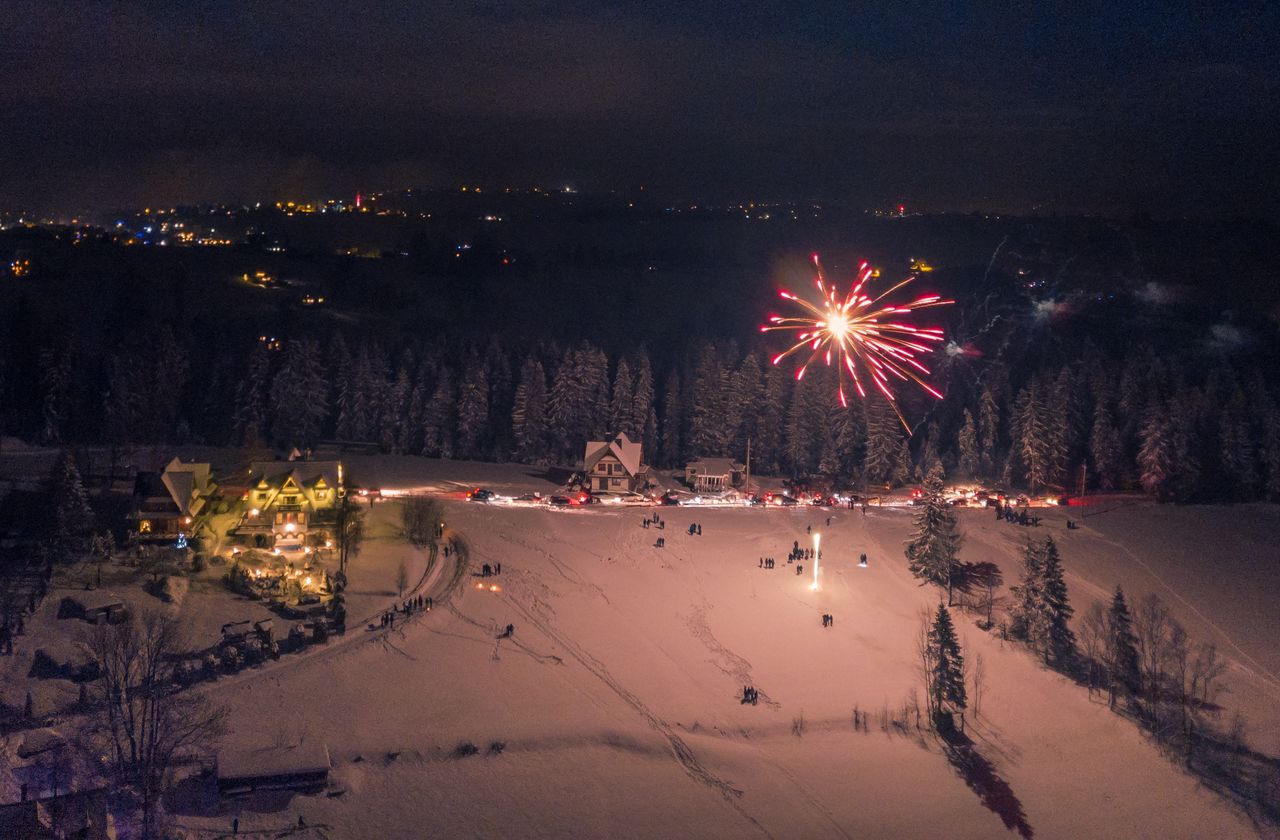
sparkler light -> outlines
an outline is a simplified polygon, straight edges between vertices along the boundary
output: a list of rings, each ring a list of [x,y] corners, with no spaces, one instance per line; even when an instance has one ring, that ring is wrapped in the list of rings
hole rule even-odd
[[[794,354],[808,357],[796,369],[796,380],[802,379],[809,365],[819,359],[838,368],[838,394],[841,405],[848,407],[843,378],[848,374],[859,397],[867,397],[864,379],[885,397],[909,433],[910,428],[898,407],[891,381],[913,382],[938,399],[944,396],[922,379],[930,371],[916,357],[932,351],[930,344],[944,341],[942,328],[912,326],[899,316],[908,316],[917,310],[954,303],[935,294],[922,295],[907,303],[896,303],[886,299],[915,279],[914,273],[873,298],[866,287],[876,273],[866,262],[862,263],[847,295],[840,297],[835,285],[829,284],[818,255],[812,257],[815,270],[814,284],[822,296],[819,302],[804,299],[784,289],[779,295],[797,306],[805,313],[798,316],[771,315],[761,331],[794,331],[796,342],[771,360],[775,366]]]

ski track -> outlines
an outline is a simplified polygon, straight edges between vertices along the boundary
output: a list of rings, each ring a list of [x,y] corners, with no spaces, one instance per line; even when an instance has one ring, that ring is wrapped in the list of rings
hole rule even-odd
[[[580,664],[643,718],[654,729],[666,738],[677,760],[688,775],[720,793],[727,803],[766,837],[774,836],[762,824],[743,807],[739,800],[744,792],[715,775],[700,762],[693,751],[668,723],[649,709],[642,700],[619,683],[602,663],[566,635],[554,629],[550,622],[543,620],[513,597],[511,605],[545,635],[557,643]]]
[[[1096,539],[1121,551],[1140,567],[1172,597],[1189,610],[1224,640],[1241,658],[1249,663],[1248,667],[1237,660],[1234,665],[1249,674],[1266,686],[1274,697],[1280,698],[1280,679],[1236,644],[1230,635],[1212,621],[1193,604],[1172,587],[1147,563],[1135,555],[1124,546],[1100,535]]]

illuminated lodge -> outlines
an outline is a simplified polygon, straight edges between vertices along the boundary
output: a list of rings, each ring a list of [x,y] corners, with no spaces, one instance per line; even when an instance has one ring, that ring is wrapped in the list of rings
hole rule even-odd
[[[335,507],[345,492],[342,463],[338,461],[315,461],[295,460],[258,462],[250,464],[241,496],[242,517],[235,530],[239,533],[270,533],[273,537],[290,536],[303,537],[312,529],[330,524]]]

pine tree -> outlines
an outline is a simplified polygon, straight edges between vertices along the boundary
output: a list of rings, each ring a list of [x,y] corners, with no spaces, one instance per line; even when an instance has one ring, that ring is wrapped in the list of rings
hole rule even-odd
[[[889,480],[893,485],[901,485],[906,483],[911,477],[913,462],[908,440],[904,435],[898,439],[897,457],[891,472]]]
[[[634,385],[627,360],[623,358],[618,362],[613,384],[611,401],[609,407],[609,434],[625,433],[632,440],[638,440],[639,436],[633,417]]]
[[[663,402],[661,453],[662,463],[668,468],[680,465],[682,456],[682,428],[681,386],[679,374],[673,369],[667,380]]]
[[[1140,433],[1141,443],[1138,456],[1141,483],[1147,493],[1161,498],[1165,496],[1169,479],[1172,472],[1172,449],[1167,422],[1159,405],[1153,405],[1147,412]]]
[[[890,481],[895,471],[899,456],[899,445],[901,434],[897,419],[887,403],[879,399],[874,399],[869,403],[867,413],[864,471],[866,479],[869,483],[879,485]]]
[[[791,378],[779,367],[769,366],[764,376],[763,400],[757,419],[757,438],[752,442],[753,473],[776,474],[781,464],[783,439],[783,422],[791,384]]]
[[[1074,654],[1076,639],[1069,622],[1074,610],[1070,606],[1059,553],[1052,537],[1045,538],[1041,554],[1042,561],[1040,590],[1042,597],[1043,619],[1037,623],[1038,645],[1047,661],[1059,663],[1068,661]]]
[[[481,444],[485,457],[501,460],[509,458],[514,448],[514,440],[511,427],[511,422],[515,388],[510,360],[502,350],[497,336],[491,336],[486,348],[483,362],[489,388],[488,399],[487,435]]]
[[[236,386],[235,397],[234,424],[240,444],[253,447],[262,441],[266,433],[266,408],[268,383],[270,379],[270,354],[262,343],[257,343],[250,355],[246,374]]]
[[[935,715],[941,720],[943,715],[949,717],[957,712],[963,713],[967,706],[967,695],[964,677],[964,664],[963,657],[947,606],[940,602],[927,638],[931,676],[929,681],[932,694],[931,703]]]
[[[436,386],[424,414],[424,454],[431,457],[452,458],[454,453],[454,422],[455,406],[450,373],[447,367],[441,366],[438,372]]]
[[[994,470],[998,459],[999,425],[1000,414],[995,389],[989,384],[983,388],[980,399],[978,425],[982,469],[989,471]]]
[[[48,483],[52,509],[52,544],[64,560],[69,558],[84,547],[93,527],[93,515],[81,477],[74,458],[69,451],[63,451],[58,457],[51,470]]]
[[[1044,601],[1043,584],[1043,568],[1044,562],[1042,546],[1028,539],[1024,547],[1021,583],[1010,588],[1014,603],[1011,608],[1010,634],[1015,638],[1031,641],[1037,637],[1040,622],[1044,614],[1042,606]]]
[[[467,364],[459,387],[457,403],[457,456],[464,459],[474,459],[480,456],[480,444],[487,432],[489,390],[486,371],[478,358],[473,353]]]
[[[657,453],[657,424],[654,406],[655,390],[653,373],[647,353],[641,349],[636,358],[634,377],[634,387],[630,412],[630,426],[635,432],[634,438],[642,442],[642,451],[646,459],[654,459]]]
[[[1264,458],[1266,470],[1265,496],[1272,501],[1280,501],[1280,412],[1273,405],[1266,414],[1265,420],[1264,443]]]
[[[1104,401],[1098,401],[1095,405],[1093,421],[1090,436],[1090,452],[1096,481],[1099,487],[1105,490],[1113,489],[1119,486],[1121,481],[1121,467],[1123,455],[1120,437],[1111,419],[1110,413]]]
[[[1106,643],[1106,657],[1110,680],[1110,703],[1113,707],[1118,689],[1134,695],[1140,688],[1139,660],[1136,637],[1133,632],[1131,615],[1121,588],[1117,585],[1108,614],[1108,637]]]
[[[810,419],[809,402],[812,384],[799,379],[794,387],[790,404],[787,411],[785,455],[793,475],[798,476],[809,475],[814,469],[815,429]]]
[[[1030,490],[1034,492],[1049,481],[1052,473],[1053,445],[1049,431],[1044,422],[1045,412],[1041,390],[1038,383],[1033,381],[1019,396],[1016,407],[1018,415],[1018,451],[1026,470],[1026,477]]]
[[[967,407],[963,412],[963,423],[958,437],[959,467],[961,475],[971,478],[976,477],[979,471],[980,455],[976,425],[973,416]]]
[[[608,433],[610,397],[608,369],[609,363],[606,353],[585,343],[579,355],[583,380],[585,401],[583,419],[585,428],[582,438],[571,441],[572,446],[576,451],[581,451],[587,439],[594,440],[603,439]]]
[[[913,537],[905,549],[909,569],[916,577],[947,589],[948,605],[951,601],[954,576],[958,563],[958,553],[961,541],[954,513],[943,497],[943,483],[940,470],[935,470],[925,480],[923,505],[915,519]]]
[[[726,420],[724,416],[721,395],[721,365],[715,346],[708,344],[703,350],[695,367],[690,405],[690,424],[688,446],[695,456],[721,456],[721,446]]]
[[[269,392],[272,415],[272,438],[278,446],[308,445],[319,440],[327,413],[326,399],[328,387],[322,368],[319,345],[314,340],[292,340],[286,343],[280,368],[272,380]]]
[[[547,396],[545,374],[541,361],[529,356],[521,367],[520,382],[516,391],[513,409],[512,424],[517,456],[521,461],[532,462],[546,458],[546,400]]]
[[[548,400],[548,417],[555,457],[565,457],[583,437],[582,413],[586,411],[586,389],[578,351],[570,347],[565,352],[555,372]]]

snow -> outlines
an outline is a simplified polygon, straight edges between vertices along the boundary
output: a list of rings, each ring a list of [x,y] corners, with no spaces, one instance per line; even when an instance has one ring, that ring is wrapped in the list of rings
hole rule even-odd
[[[278,672],[268,668],[206,689],[233,710],[232,748],[321,737],[328,742],[341,797],[295,798],[289,807],[336,836],[397,836],[427,831],[448,836],[654,836],[899,837],[942,832],[951,837],[987,837],[1021,829],[1042,836],[1252,836],[1244,818],[1161,755],[1134,726],[1024,651],[976,628],[971,617],[956,615],[958,631],[970,662],[981,653],[989,676],[980,716],[968,729],[992,771],[971,790],[933,738],[913,727],[881,726],[917,683],[913,641],[921,610],[937,602],[937,590],[919,587],[906,571],[901,548],[910,530],[909,510],[741,509],[660,508],[666,530],[639,527],[644,511],[597,508],[565,512],[449,501],[445,520],[469,544],[472,565],[502,562],[498,592],[462,585],[442,607],[326,656],[309,656]],[[1051,532],[1059,540],[1076,606],[1111,589],[1115,570],[1084,557],[1111,538],[1105,530],[1064,531],[1065,512],[1055,512],[1038,531],[996,522],[989,511],[961,511],[965,559],[997,561],[1011,582],[1023,536]],[[242,826],[269,828],[286,821],[277,804],[247,802],[182,817],[184,824],[221,828],[238,807]],[[823,586],[817,592],[784,561],[793,539],[808,545],[805,524],[823,531]],[[543,490],[513,466],[470,481],[436,475],[410,476],[411,464],[396,466],[407,480],[448,489],[470,485]],[[747,683],[760,689],[758,707],[738,702]],[[853,709],[869,714],[869,732],[853,730]],[[756,567],[761,555],[778,559],[772,572]],[[822,612],[836,616],[833,629],[820,626]],[[702,523],[703,537],[687,535],[690,522]],[[456,752],[465,741],[479,748],[474,756]],[[516,626],[512,639],[497,639],[508,622]],[[869,553],[869,568],[856,567],[861,552]],[[1150,542],[1131,550],[1154,556]]]
[[[175,803],[176,820],[189,830],[226,831],[236,814],[243,830],[284,830],[301,814],[329,836],[696,837],[991,837],[1021,831],[1039,836],[1246,837],[1257,833],[1241,815],[1162,755],[1136,727],[1023,649],[976,628],[972,615],[953,614],[969,664],[982,656],[988,677],[979,715],[967,727],[990,772],[967,783],[930,734],[891,723],[918,680],[914,643],[921,612],[937,604],[938,591],[911,578],[902,551],[911,529],[911,508],[870,509],[592,506],[567,510],[464,502],[460,491],[482,485],[507,495],[555,491],[538,467],[367,456],[343,460],[363,486],[442,493],[447,525],[469,548],[470,568],[501,562],[502,576],[455,583],[449,563],[426,567],[426,554],[404,542],[394,498],[370,508],[365,548],[352,562],[347,636],[198,688],[230,709],[232,723],[223,747],[229,752],[325,743],[332,761],[333,796],[253,796],[219,804]],[[1213,639],[1232,663],[1223,705],[1248,717],[1250,743],[1273,754],[1280,751],[1280,632],[1272,540],[1280,512],[1270,507],[1200,508],[1139,504],[1087,517],[1077,531],[1064,528],[1085,510],[1044,509],[1041,529],[996,522],[992,510],[959,509],[963,560],[996,562],[1013,585],[1025,538],[1052,534],[1058,543],[1077,616],[1120,583],[1134,604],[1154,590],[1197,639]],[[41,710],[74,701],[74,684],[59,680],[25,681],[31,648],[88,626],[52,617],[65,590],[54,589],[4,670],[5,700],[19,703],[30,684]],[[193,635],[212,644],[224,622],[270,618],[263,605],[228,595],[215,565],[195,579],[179,610]],[[401,559],[419,592],[436,597],[437,608],[382,631],[376,615],[397,599],[393,577]],[[822,588],[785,562],[793,541],[811,546],[806,525],[822,532]],[[760,690],[759,706],[739,703],[745,684]],[[657,511],[667,528],[641,528],[641,518]],[[152,596],[121,589],[131,609]],[[778,561],[773,571],[757,568],[764,555]]]

